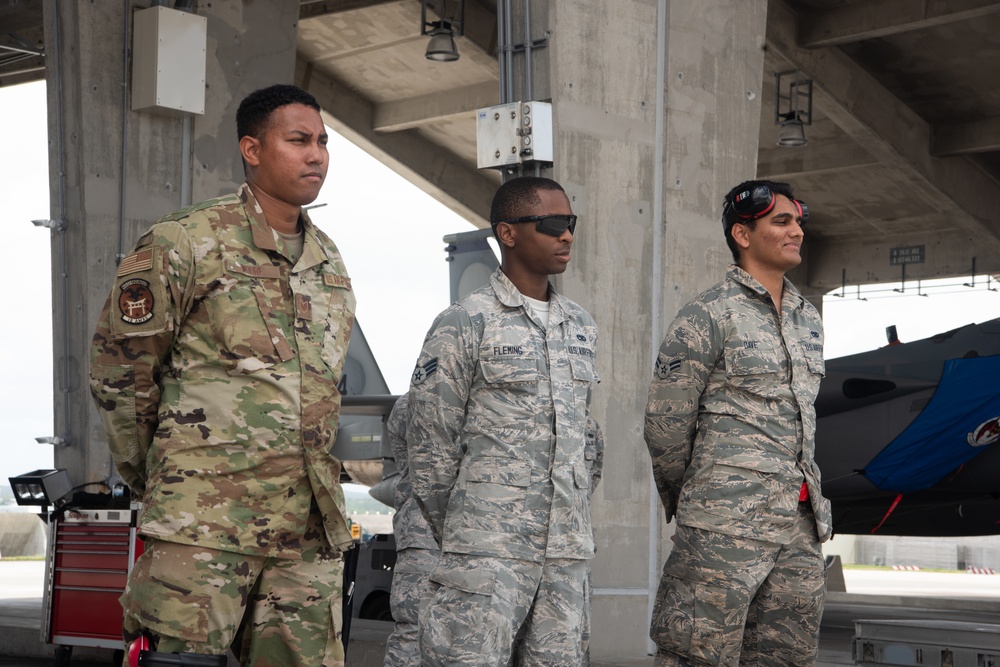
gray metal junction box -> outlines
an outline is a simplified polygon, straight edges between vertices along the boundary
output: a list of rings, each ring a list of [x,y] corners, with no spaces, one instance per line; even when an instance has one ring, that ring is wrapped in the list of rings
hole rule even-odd
[[[856,620],[852,655],[856,664],[866,666],[880,666],[884,665],[934,667],[1000,667],[1000,625],[967,622],[920,620]]]

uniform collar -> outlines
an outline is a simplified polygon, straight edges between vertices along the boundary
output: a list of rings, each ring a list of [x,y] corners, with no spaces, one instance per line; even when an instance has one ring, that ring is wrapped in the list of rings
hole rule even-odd
[[[278,251],[277,243],[273,229],[267,222],[263,212],[248,183],[244,182],[238,190],[238,195],[243,204],[250,223],[254,243],[259,249]],[[303,254],[296,263],[296,271],[307,269],[324,262],[329,259],[323,245],[318,241],[317,232],[306,211],[302,210],[300,214],[300,220],[303,226],[304,238]]]
[[[498,300],[505,306],[512,308],[521,307],[530,312],[529,308],[522,295],[499,267],[490,278],[490,284],[495,293]],[[563,299],[549,282],[548,293],[550,306],[549,319],[550,324],[561,322],[566,318],[566,310],[563,305]]]
[[[743,286],[763,298],[770,298],[768,290],[747,272],[735,264],[730,266],[727,278]],[[782,310],[788,307],[799,310],[805,300],[791,281],[785,276],[783,280],[783,287]]]

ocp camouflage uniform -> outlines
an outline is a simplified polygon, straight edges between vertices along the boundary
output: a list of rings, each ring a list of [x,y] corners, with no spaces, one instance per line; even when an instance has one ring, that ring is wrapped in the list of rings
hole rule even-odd
[[[407,438],[413,492],[444,554],[430,578],[433,597],[420,620],[420,644],[424,665],[506,665],[517,630],[527,623],[518,658],[520,665],[581,664],[588,561],[594,552],[589,500],[591,481],[586,458],[585,431],[595,373],[596,326],[592,318],[574,303],[549,288],[549,324],[545,327],[500,269],[490,277],[490,284],[448,308],[437,317],[425,340],[410,387]]]
[[[825,595],[825,570],[819,544],[831,535],[830,505],[820,491],[820,473],[814,459],[816,421],[814,403],[824,369],[822,324],[818,313],[785,278],[780,321],[767,289],[735,265],[724,280],[681,309],[667,332],[656,361],[645,418],[645,437],[652,459],[653,472],[668,521],[677,516],[675,543],[665,566],[650,631],[660,650],[657,665],[811,665],[817,656],[819,622]],[[809,500],[799,502],[804,481]]]
[[[118,471],[143,502],[138,529],[147,541],[147,552],[136,565],[123,598],[126,640],[145,627],[161,640],[157,650],[220,653],[227,651],[250,595],[256,608],[250,639],[257,639],[243,658],[251,664],[338,665],[344,659],[340,643],[341,551],[350,547],[338,460],[330,454],[339,419],[340,395],[336,388],[345,360],[355,303],[343,261],[334,244],[303,215],[304,247],[296,260],[270,227],[247,184],[235,195],[207,201],[163,218],[146,233],[119,266],[112,294],[100,317],[91,352],[91,387]],[[218,618],[205,606],[176,598],[177,589],[227,603],[234,618]],[[215,580],[195,572],[194,563],[221,568]],[[188,563],[183,567],[167,567],[166,561]]]

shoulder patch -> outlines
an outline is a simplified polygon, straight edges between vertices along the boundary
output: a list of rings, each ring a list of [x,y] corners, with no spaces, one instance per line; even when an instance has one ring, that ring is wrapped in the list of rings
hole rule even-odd
[[[412,382],[414,385],[418,385],[422,383],[431,375],[435,373],[438,367],[438,358],[434,357],[421,366],[418,362],[412,377]]]
[[[142,324],[153,318],[155,305],[153,292],[148,281],[140,279],[133,279],[122,282],[119,287],[120,291],[117,302],[121,320],[134,325]]]
[[[153,256],[153,251],[150,247],[133,253],[124,258],[120,263],[117,270],[116,276],[121,277],[130,274],[148,270],[152,268]]]

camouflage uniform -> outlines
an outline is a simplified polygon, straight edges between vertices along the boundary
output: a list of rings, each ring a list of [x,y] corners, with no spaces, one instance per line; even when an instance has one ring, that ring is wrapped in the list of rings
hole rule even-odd
[[[581,664],[587,561],[594,553],[589,501],[591,478],[586,459],[585,432],[592,387],[598,380],[595,369],[596,324],[582,308],[549,288],[549,324],[545,328],[500,269],[484,287],[440,313],[428,333],[411,382],[407,439],[413,492],[444,555],[431,576],[432,600],[420,620],[420,644],[424,665],[507,665],[514,636],[523,624],[529,625],[519,651],[529,666],[544,652],[550,664]]]
[[[345,360],[355,303],[343,262],[334,244],[303,215],[304,246],[300,257],[291,262],[287,245],[277,239],[247,184],[236,195],[208,201],[163,218],[146,233],[119,266],[112,293],[100,317],[91,352],[91,387],[118,471],[144,502],[138,526],[143,537],[190,547],[188,556],[216,551],[245,556],[247,565],[264,559],[263,572],[280,576],[297,561],[328,562],[353,543],[346,522],[339,462],[329,452],[339,420],[340,395],[336,388]],[[302,664],[332,664],[330,643],[340,639],[319,623],[340,622],[329,609],[340,604],[341,586],[322,584],[328,608],[315,618],[300,617],[296,627],[285,628]],[[174,626],[172,620],[145,613],[152,594],[147,584],[141,597],[125,595],[122,603],[136,615],[126,625],[140,625],[163,637],[175,636],[195,652],[224,653],[232,639],[231,632],[209,633],[207,642]],[[207,595],[245,596],[246,587],[209,588]],[[328,567],[331,580],[339,575],[340,564]],[[305,589],[302,594],[319,594],[319,589]]]
[[[406,445],[406,422],[409,398],[404,393],[394,405],[387,422],[388,437],[393,450],[396,466],[400,474],[394,500],[393,529],[396,543],[397,557],[393,572],[390,596],[390,608],[396,625],[386,642],[384,667],[420,667],[420,657],[418,638],[418,616],[428,577],[439,561],[439,548],[412,494]]]
[[[742,269],[733,266],[724,280],[681,309],[665,337],[657,358],[645,417],[645,438],[652,458],[653,474],[669,521],[677,516],[677,536],[663,572],[650,634],[660,647],[660,665],[813,665],[818,649],[818,628],[825,592],[825,572],[819,544],[831,535],[830,505],[821,492],[819,470],[814,460],[816,418],[813,405],[824,370],[822,323],[816,309],[785,279],[780,319],[766,289]],[[799,502],[804,481],[809,501]]]
[[[395,511],[393,523],[397,552],[391,587],[390,605],[395,627],[387,640],[384,667],[420,667],[420,655],[418,637],[418,622],[421,603],[427,600],[428,577],[439,562],[440,553],[429,527],[414,499],[410,482],[405,438],[408,395],[404,394],[396,402],[387,421],[388,436],[393,449],[396,466],[400,473],[394,500]],[[591,481],[591,494],[597,486],[602,476],[604,450],[604,439],[599,424],[589,417],[585,432],[585,457]],[[585,603],[582,640],[583,666],[589,665],[591,586],[588,578]],[[521,664],[511,658],[510,667]],[[520,635],[514,642],[520,644]]]

